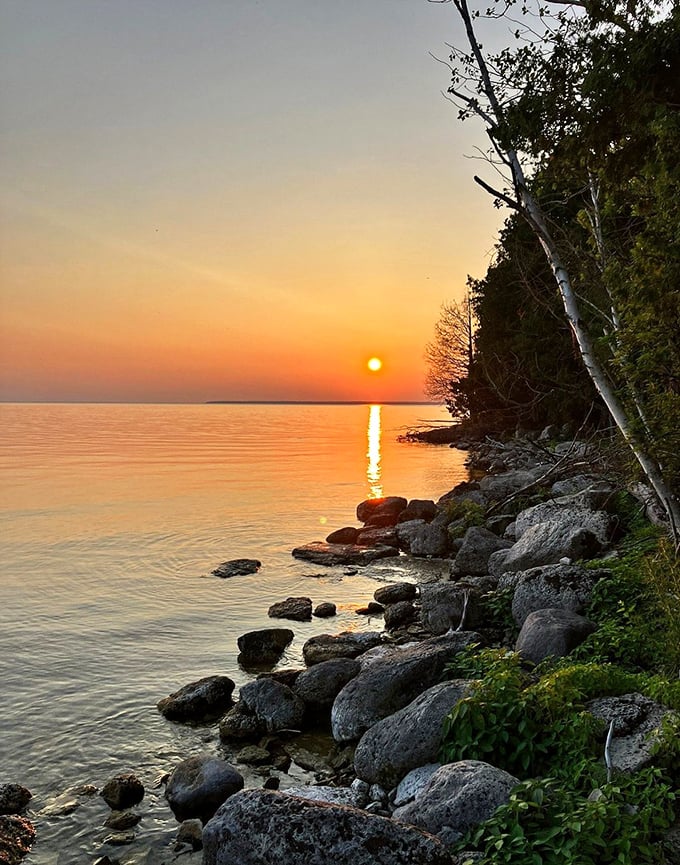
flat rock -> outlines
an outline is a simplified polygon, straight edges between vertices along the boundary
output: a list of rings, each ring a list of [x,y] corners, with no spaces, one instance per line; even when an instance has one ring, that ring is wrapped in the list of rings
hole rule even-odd
[[[290,597],[282,601],[278,602],[270,606],[268,610],[268,616],[272,618],[284,618],[299,621],[309,621],[312,617],[312,600],[308,597]]]
[[[468,695],[470,683],[464,680],[455,680],[434,685],[402,709],[376,723],[362,736],[355,751],[354,766],[357,777],[372,784],[379,784],[388,789],[394,787],[412,770],[427,764],[435,763],[440,752],[444,719],[458,702]]]
[[[246,664],[270,663],[274,665],[294,638],[294,632],[287,628],[267,628],[248,632],[238,637],[237,642],[240,651],[239,662]]]
[[[170,720],[182,722],[203,722],[215,720],[225,713],[234,704],[231,697],[235,684],[228,676],[213,675],[188,684],[158,702],[157,708],[164,716]]]
[[[178,764],[170,776],[165,792],[165,797],[176,818],[180,821],[196,818],[204,823],[211,818],[219,806],[229,797],[243,788],[244,783],[243,778],[237,770],[224,760],[209,754],[204,754],[190,757]]]
[[[550,608],[533,611],[526,619],[519,633],[514,650],[519,653],[523,660],[537,664],[549,657],[562,657],[567,655],[596,630],[596,625],[587,619],[568,610]]]
[[[469,830],[492,816],[497,807],[507,802],[512,789],[519,781],[506,772],[481,761],[467,760],[443,766],[433,773],[429,781],[414,801],[394,811],[392,819],[415,825],[437,836],[447,845],[455,843]]]
[[[222,578],[229,578],[235,576],[252,574],[257,572],[261,566],[261,562],[257,560],[241,558],[227,561],[216,567],[211,573]]]
[[[453,860],[442,843],[413,827],[395,823],[390,819],[372,815],[358,809],[310,801],[276,792],[249,790],[237,794],[225,803],[204,829],[204,865],[340,865],[453,865]]]
[[[323,542],[315,542],[296,548],[292,551],[292,557],[328,566],[341,565],[364,565],[379,559],[394,555],[394,548],[390,546],[367,547],[350,544],[331,544]]]
[[[378,632],[342,632],[335,635],[323,634],[312,637],[303,644],[303,654],[305,663],[309,666],[336,658],[355,658],[372,648],[382,643],[382,635]]]
[[[432,638],[416,644],[391,647],[361,666],[361,672],[340,691],[332,707],[331,718],[333,737],[339,742],[358,740],[373,724],[401,709],[423,692],[440,681],[445,665],[463,648],[473,642],[482,642],[481,637],[473,632],[459,632]]]
[[[11,814],[20,814],[24,811],[32,797],[31,792],[24,786],[14,783],[4,783],[0,785],[0,815]]]

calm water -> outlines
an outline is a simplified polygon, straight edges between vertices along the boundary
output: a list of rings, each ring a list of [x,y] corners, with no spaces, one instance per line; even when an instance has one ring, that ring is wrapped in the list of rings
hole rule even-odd
[[[177,826],[154,783],[181,758],[198,751],[218,749],[214,727],[188,728],[166,722],[154,708],[158,699],[205,674],[228,674],[240,684],[249,678],[236,662],[236,638],[246,630],[275,625],[265,614],[270,603],[298,593],[339,604],[338,618],[293,625],[297,637],[281,665],[297,664],[303,642],[314,633],[380,626],[355,615],[354,608],[370,600],[380,574],[351,576],[291,559],[293,546],[324,538],[332,528],[356,524],[355,507],[362,499],[382,495],[435,499],[466,476],[459,450],[395,441],[400,431],[420,419],[443,419],[445,414],[430,406],[170,405],[1,405],[0,410],[0,522],[3,540],[0,617],[0,781],[16,781],[31,788],[38,841],[27,863],[87,863],[106,853],[124,863],[173,862],[168,845],[174,838]],[[148,788],[134,846],[116,848],[105,842],[108,810],[99,797],[80,797],[78,809],[66,816],[48,816],[44,810],[74,797],[71,787],[84,784],[100,786],[114,773],[134,770]],[[218,563],[236,557],[260,558],[264,566],[257,575],[221,580],[209,574]]]

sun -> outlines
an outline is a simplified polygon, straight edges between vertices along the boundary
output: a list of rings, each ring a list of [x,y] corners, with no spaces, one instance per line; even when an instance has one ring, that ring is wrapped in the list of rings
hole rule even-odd
[[[378,357],[373,357],[368,360],[367,365],[368,369],[373,372],[379,371],[382,367],[382,362]]]

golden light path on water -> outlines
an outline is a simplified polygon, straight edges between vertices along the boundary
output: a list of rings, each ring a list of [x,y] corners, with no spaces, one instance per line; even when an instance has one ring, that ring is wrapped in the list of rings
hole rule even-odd
[[[369,486],[369,498],[380,498],[383,494],[383,488],[381,480],[382,471],[381,466],[381,405],[370,405],[369,410],[369,416],[367,432],[368,445],[367,454],[367,478]]]

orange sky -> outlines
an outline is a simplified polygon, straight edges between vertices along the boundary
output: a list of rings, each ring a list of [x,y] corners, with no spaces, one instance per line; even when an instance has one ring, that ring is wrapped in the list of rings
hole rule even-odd
[[[446,57],[445,42],[457,39],[452,10],[423,0],[348,0],[342,4],[271,0],[235,3],[230,0],[116,0],[0,0],[0,62],[2,133],[0,164],[0,399],[62,401],[201,401],[213,399],[423,400],[424,353],[442,302],[463,296],[467,274],[483,275],[501,216],[472,181],[479,130],[457,122],[455,109],[442,98],[448,71],[427,54]],[[383,370],[371,375],[365,366],[372,354],[383,358]]]

